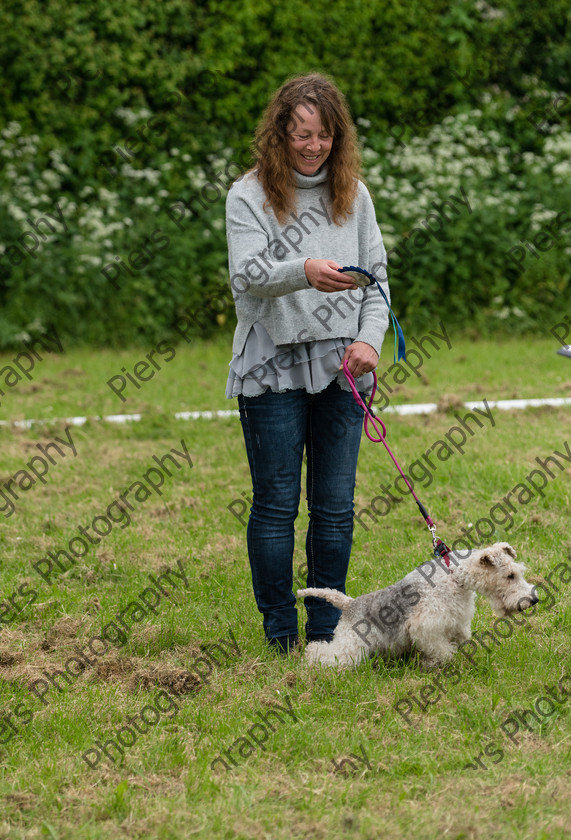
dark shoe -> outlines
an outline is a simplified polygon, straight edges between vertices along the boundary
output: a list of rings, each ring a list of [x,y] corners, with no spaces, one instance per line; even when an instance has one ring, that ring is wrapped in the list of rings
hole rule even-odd
[[[319,635],[308,637],[307,640],[308,643],[313,642],[326,642],[331,643],[334,637],[334,634],[322,634],[324,635]]]
[[[286,636],[267,639],[268,646],[270,647],[280,654],[286,655],[294,651],[299,645],[299,639],[297,635],[293,636]]]

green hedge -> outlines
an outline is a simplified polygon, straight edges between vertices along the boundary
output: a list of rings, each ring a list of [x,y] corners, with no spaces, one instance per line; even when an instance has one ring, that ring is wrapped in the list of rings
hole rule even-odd
[[[228,283],[223,205],[228,184],[249,161],[247,148],[268,96],[290,74],[319,69],[332,74],[346,94],[363,137],[368,179],[376,198],[378,218],[389,244],[406,235],[425,199],[444,198],[462,179],[429,183],[426,154],[439,147],[438,164],[446,175],[446,140],[448,129],[465,133],[464,113],[478,135],[498,134],[488,150],[455,138],[453,154],[469,169],[471,159],[494,158],[505,147],[510,160],[493,175],[463,179],[481,203],[467,227],[461,221],[447,230],[448,240],[417,254],[405,273],[392,275],[396,307],[412,326],[426,317],[446,294],[452,320],[505,318],[506,309],[525,312],[508,322],[526,330],[540,323],[535,292],[542,289],[541,306],[569,291],[563,242],[522,273],[506,263],[505,250],[533,231],[539,211],[554,213],[564,207],[563,189],[549,180],[568,151],[558,138],[569,112],[567,100],[558,94],[569,71],[565,43],[568,11],[561,0],[520,4],[508,0],[493,8],[481,0],[334,4],[328,2],[276,4],[273,0],[232,4],[218,0],[92,0],[62,6],[54,0],[3,3],[0,57],[6,70],[0,101],[6,128],[1,132],[0,219],[4,252],[0,259],[0,345],[11,345],[53,323],[70,341],[117,345],[157,340],[169,333],[185,311],[202,312],[213,291]],[[206,322],[211,330],[232,326],[229,306],[208,306]],[[487,194],[499,199],[505,190],[516,213],[483,200]],[[48,212],[66,222],[41,223],[34,252],[33,225]],[[178,225],[172,205],[178,200],[193,208]],[[409,155],[420,156],[416,171]],[[545,143],[555,143],[555,150],[544,152]]]

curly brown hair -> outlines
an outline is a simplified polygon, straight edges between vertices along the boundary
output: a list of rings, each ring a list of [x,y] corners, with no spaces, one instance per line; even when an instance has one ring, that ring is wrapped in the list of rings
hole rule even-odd
[[[279,222],[283,224],[290,212],[295,211],[295,196],[296,188],[288,137],[288,129],[292,122],[297,125],[296,117],[301,118],[297,109],[304,105],[315,106],[319,110],[323,127],[333,139],[333,144],[327,160],[328,182],[332,203],[332,220],[339,225],[350,215],[361,175],[361,159],[356,130],[345,98],[331,79],[320,72],[289,78],[276,92],[270,101],[256,130],[252,148],[255,163],[253,168],[262,184],[267,197],[264,207],[269,203]]]

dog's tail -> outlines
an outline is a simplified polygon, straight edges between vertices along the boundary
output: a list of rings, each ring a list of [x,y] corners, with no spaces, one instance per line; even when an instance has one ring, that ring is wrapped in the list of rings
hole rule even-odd
[[[338,608],[342,610],[348,606],[354,599],[336,590],[329,588],[308,588],[299,590],[297,592],[298,597],[314,597],[323,599],[329,602]]]

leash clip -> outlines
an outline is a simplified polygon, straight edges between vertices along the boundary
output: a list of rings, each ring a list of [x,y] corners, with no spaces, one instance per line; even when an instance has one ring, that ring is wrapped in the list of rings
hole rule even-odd
[[[436,528],[433,524],[432,526],[428,526],[430,531],[432,535],[432,538],[433,548],[436,553],[437,547],[437,545],[438,541],[436,535]]]

